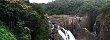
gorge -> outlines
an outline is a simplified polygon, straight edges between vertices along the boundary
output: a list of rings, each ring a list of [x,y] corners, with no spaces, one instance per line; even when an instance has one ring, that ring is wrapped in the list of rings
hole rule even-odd
[[[100,36],[100,30],[101,30],[99,26],[100,25],[101,27],[100,23],[97,22],[99,22],[98,19],[99,21],[98,17],[100,16],[97,16],[96,21],[95,19],[94,25],[90,26],[90,22],[89,24],[90,21],[88,16],[78,17],[78,16],[64,15],[51,15],[53,16],[49,16],[48,18],[50,26],[50,40],[99,40],[100,39],[99,34]],[[92,32],[91,30],[92,28]],[[104,35],[103,33],[102,35]],[[71,39],[72,38],[74,39]]]

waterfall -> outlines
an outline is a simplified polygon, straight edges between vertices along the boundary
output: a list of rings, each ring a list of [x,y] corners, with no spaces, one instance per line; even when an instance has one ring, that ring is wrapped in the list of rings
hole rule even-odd
[[[70,31],[63,28],[59,29],[58,28],[58,32],[64,40],[75,40],[75,37],[73,35]],[[62,32],[63,31],[65,32]]]
[[[53,24],[50,20],[48,21],[51,25],[51,30],[56,29],[57,28],[59,35],[65,40],[75,40],[75,38],[72,33],[68,30],[64,29],[65,28],[58,26],[60,25],[56,25],[54,22]],[[56,26],[57,26],[57,27],[56,28]]]
[[[96,35],[96,23],[95,21],[93,28],[93,31]]]

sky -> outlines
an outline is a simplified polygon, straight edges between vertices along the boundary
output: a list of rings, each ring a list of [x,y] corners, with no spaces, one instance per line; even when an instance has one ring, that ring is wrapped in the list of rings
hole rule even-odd
[[[32,3],[45,3],[52,2],[52,0],[29,0],[31,4]]]

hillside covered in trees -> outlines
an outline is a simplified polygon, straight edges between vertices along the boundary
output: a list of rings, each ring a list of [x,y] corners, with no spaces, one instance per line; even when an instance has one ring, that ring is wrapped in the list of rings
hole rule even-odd
[[[106,8],[106,6],[110,4],[110,1],[108,0],[58,0],[51,2],[44,5],[45,6],[44,9],[45,7],[45,12],[51,15],[52,14],[59,14],[57,15],[62,14],[63,14],[72,15],[70,14],[75,15],[82,15],[89,14],[93,15],[91,14],[98,15],[100,12],[101,14],[101,10],[102,8]]]
[[[20,0],[0,0],[0,40],[48,40],[48,28],[47,19],[44,15],[44,10],[36,3],[29,3],[28,1]]]

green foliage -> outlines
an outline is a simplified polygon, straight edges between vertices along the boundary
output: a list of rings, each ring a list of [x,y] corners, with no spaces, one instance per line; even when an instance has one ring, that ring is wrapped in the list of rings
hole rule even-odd
[[[24,21],[18,20],[17,23],[18,26],[20,27],[24,26],[25,22],[24,24]]]
[[[48,40],[48,27],[47,18],[43,18],[45,19],[39,19],[42,20],[39,25],[41,26],[39,32],[38,30],[37,36],[38,40]],[[44,37],[44,35],[45,35],[45,36]]]
[[[22,34],[20,34],[21,39],[19,40],[31,40],[30,29],[28,27],[24,27],[22,30]]]
[[[0,1],[0,12],[1,10],[0,15],[0,20],[1,20],[7,24],[9,28],[9,29],[12,33],[13,34],[14,34],[17,40],[48,40],[48,24],[47,19],[44,15],[44,11],[43,10],[38,4],[34,3],[30,4],[32,3],[26,3],[20,0],[21,1],[16,1],[12,0],[14,1],[7,0],[9,1],[1,0]]]
[[[24,27],[24,23],[25,25],[24,21],[20,20],[18,20],[17,23],[18,28],[19,28],[22,33],[18,36],[20,39],[21,40],[31,40],[31,37],[30,32],[31,32],[29,28],[28,27]]]
[[[5,28],[8,26],[4,25],[0,20],[0,40],[18,40],[9,32],[8,28]]]
[[[83,1],[79,1],[79,0],[78,1],[74,0],[57,0],[53,2],[47,4],[45,9],[46,13],[51,14],[49,15],[54,14],[76,14],[78,12],[80,7],[83,3]]]
[[[47,5],[46,3],[45,9],[46,13],[51,15],[56,14],[60,15],[61,14],[69,14],[70,16],[70,14],[74,15],[78,15],[82,16],[86,14],[87,15],[88,14],[90,16],[97,16],[100,12],[100,8],[101,10],[104,6],[105,5],[110,2],[108,1],[110,0],[56,0],[56,1],[48,3]]]

